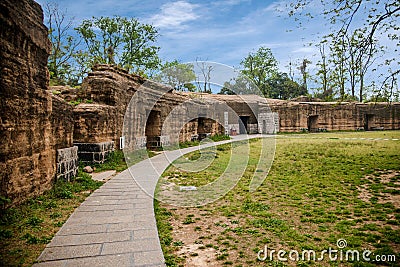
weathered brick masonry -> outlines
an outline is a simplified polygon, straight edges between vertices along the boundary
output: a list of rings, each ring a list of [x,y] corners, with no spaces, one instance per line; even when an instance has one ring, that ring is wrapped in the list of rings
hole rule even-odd
[[[20,202],[29,197],[37,195],[50,188],[56,176],[57,150],[61,150],[72,146],[73,123],[72,108],[64,100],[54,96],[48,90],[48,79],[47,60],[50,49],[50,43],[47,37],[48,30],[43,23],[43,13],[41,7],[33,1],[27,0],[20,1],[2,0],[0,4],[0,124],[0,194],[16,203]]]
[[[392,130],[400,129],[400,103],[364,103],[352,102],[348,103],[326,102],[295,102],[272,99],[268,101],[272,111],[279,114],[279,126],[281,132],[297,132],[306,129],[310,131],[327,130],[375,130],[379,129]]]

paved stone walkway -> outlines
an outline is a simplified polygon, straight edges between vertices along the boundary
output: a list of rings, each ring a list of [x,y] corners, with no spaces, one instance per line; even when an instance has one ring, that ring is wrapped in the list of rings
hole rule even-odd
[[[109,170],[111,171],[106,171],[98,173],[91,173],[92,179],[98,181],[103,181],[105,182],[109,180],[114,176],[115,176],[116,172],[115,170]]]
[[[191,147],[178,151],[169,151],[143,161],[118,174],[89,196],[74,212],[44,250],[38,259],[37,267],[50,266],[165,266],[164,259],[159,240],[154,213],[153,204],[154,189],[160,176],[172,161],[184,154],[198,149],[198,147]],[[219,144],[251,138],[260,137],[260,135],[241,135],[230,140],[214,143]],[[146,192],[141,189],[132,177],[133,175]]]

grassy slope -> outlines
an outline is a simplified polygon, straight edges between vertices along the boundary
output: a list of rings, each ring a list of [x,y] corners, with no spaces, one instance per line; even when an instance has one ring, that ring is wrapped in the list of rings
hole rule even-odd
[[[258,266],[257,251],[267,245],[270,249],[312,249],[320,251],[329,247],[336,248],[336,239],[345,238],[349,249],[360,249],[367,248],[379,254],[396,254],[399,259],[400,245],[400,209],[397,196],[400,194],[399,175],[390,176],[389,180],[382,182],[383,177],[400,170],[400,141],[347,140],[343,137],[377,138],[400,138],[400,132],[383,132],[331,133],[301,135],[302,138],[278,136],[274,163],[264,184],[254,193],[248,193],[248,185],[259,152],[257,140],[251,143],[251,160],[246,173],[237,186],[222,199],[201,208],[174,208],[161,203],[156,203],[157,218],[161,240],[168,264],[172,266],[184,263],[185,258],[196,257],[211,247],[216,265]],[[218,177],[221,165],[229,155],[228,151],[219,150],[217,158],[209,169],[197,174],[181,173],[173,167],[164,172],[164,176],[174,176],[177,184],[206,183],[210,177]],[[179,254],[188,243],[198,244],[197,253]],[[337,262],[302,262],[301,265],[335,265]],[[369,199],[360,199],[360,188],[364,187]],[[282,262],[264,262],[265,265],[281,266]],[[191,239],[185,238],[183,232],[194,237]],[[193,154],[186,157],[197,157]]]
[[[55,234],[72,213],[88,195],[104,183],[95,181],[87,174],[80,172],[74,182],[66,182],[60,181],[56,183],[53,189],[36,198],[31,199],[17,207],[1,211],[0,222],[0,240],[1,244],[0,251],[0,266],[31,266]]]

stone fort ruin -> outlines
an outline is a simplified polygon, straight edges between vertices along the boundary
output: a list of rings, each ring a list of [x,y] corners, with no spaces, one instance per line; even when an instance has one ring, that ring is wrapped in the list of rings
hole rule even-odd
[[[253,95],[222,95],[179,93],[166,86],[152,82],[114,66],[98,65],[84,80],[80,90],[66,87],[49,87],[49,77],[47,67],[47,60],[50,50],[50,44],[47,35],[47,29],[43,23],[43,13],[40,5],[31,0],[16,1],[4,0],[0,2],[0,134],[1,138],[0,151],[0,196],[13,200],[11,204],[19,203],[30,197],[38,195],[51,188],[54,181],[58,179],[71,180],[77,174],[78,160],[89,162],[103,162],[111,151],[127,146],[133,149],[161,147],[170,143],[188,141],[218,134],[264,133],[337,130],[349,130],[400,129],[400,103],[338,103],[289,101],[266,99]],[[131,98],[137,93],[143,103],[137,105],[134,111],[126,111]],[[175,112],[179,116],[185,115],[188,120],[178,121],[171,120],[170,114]],[[127,114],[131,133],[127,137],[124,131],[124,119]],[[75,106],[67,102],[81,98],[83,102]],[[154,102],[151,109],[146,108],[146,102]],[[188,100],[191,104],[190,109],[184,105]]]

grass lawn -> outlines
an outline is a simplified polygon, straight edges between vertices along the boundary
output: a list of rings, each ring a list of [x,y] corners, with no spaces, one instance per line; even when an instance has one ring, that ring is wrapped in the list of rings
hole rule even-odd
[[[1,210],[0,223],[0,240],[1,244],[0,251],[0,266],[31,266],[36,260],[47,244],[72,213],[85,199],[89,195],[96,189],[100,187],[103,183],[92,180],[88,174],[80,172],[73,182],[58,181],[52,189],[42,195],[27,201],[19,206],[5,210]]]
[[[314,250],[319,258],[321,251],[328,248],[337,249],[337,239],[345,239],[348,245],[342,250],[359,250],[361,254],[366,248],[376,255],[396,255],[396,262],[379,263],[388,266],[400,266],[400,141],[360,139],[367,138],[400,139],[400,131],[378,131],[376,132],[346,132],[292,135],[277,137],[275,160],[265,181],[256,192],[249,193],[249,183],[258,161],[260,139],[251,140],[250,160],[246,172],[234,189],[222,198],[205,206],[194,208],[175,207],[155,201],[155,209],[160,238],[166,260],[169,266],[366,266],[377,266],[366,262],[330,261],[327,255],[323,261],[278,261],[275,253],[273,260],[259,261],[256,254],[267,245],[268,249],[291,251],[296,250],[301,254],[303,250]],[[209,168],[198,173],[184,172],[171,165],[162,175],[177,185],[203,185],[219,177],[230,156],[231,145],[222,145],[217,150],[217,156]],[[198,158],[197,151],[184,156],[190,158]]]

